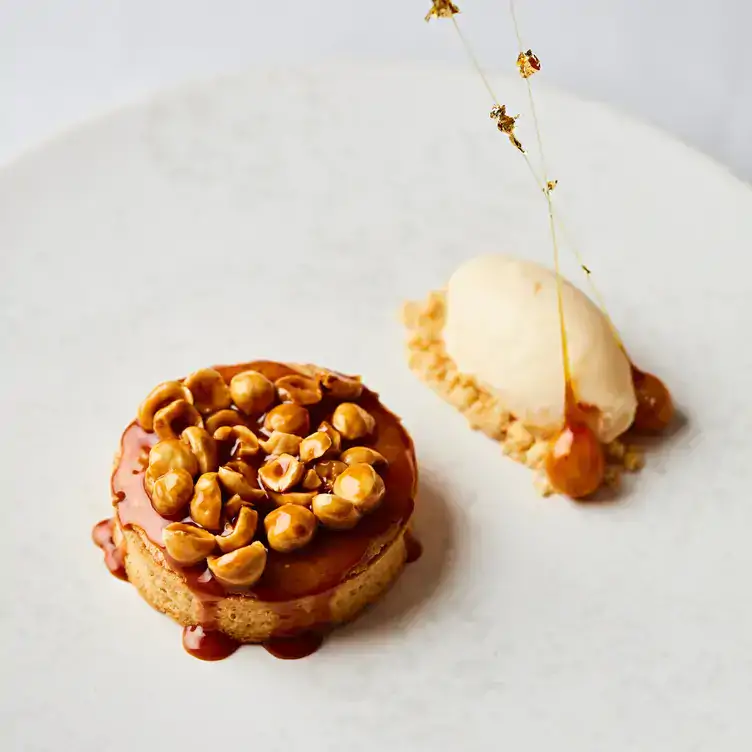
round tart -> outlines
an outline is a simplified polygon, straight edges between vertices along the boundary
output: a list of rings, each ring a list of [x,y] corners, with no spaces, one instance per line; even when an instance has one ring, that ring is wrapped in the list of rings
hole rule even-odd
[[[381,595],[399,575],[414,546],[409,531],[418,479],[412,441],[400,422],[359,379],[316,367],[260,361],[201,370],[182,380],[156,386],[139,408],[137,419],[124,431],[111,482],[115,516],[97,525],[94,536],[111,571],[129,580],[149,603],[184,626],[184,646],[198,657],[212,659],[226,656],[242,643],[262,643],[281,658],[311,653],[327,630],[351,619]]]

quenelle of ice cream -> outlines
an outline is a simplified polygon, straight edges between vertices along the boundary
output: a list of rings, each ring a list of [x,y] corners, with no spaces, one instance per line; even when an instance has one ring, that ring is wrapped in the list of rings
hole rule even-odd
[[[565,383],[555,273],[539,264],[502,255],[485,255],[466,262],[451,277],[447,289],[444,339],[447,352],[462,373],[470,374],[496,394],[509,411],[525,425],[545,433],[558,431],[564,423]],[[606,444],[626,431],[633,422],[637,405],[630,362],[617,341],[603,313],[583,292],[568,282],[562,281],[562,295],[572,384],[577,401],[600,411],[594,428],[599,439]]]

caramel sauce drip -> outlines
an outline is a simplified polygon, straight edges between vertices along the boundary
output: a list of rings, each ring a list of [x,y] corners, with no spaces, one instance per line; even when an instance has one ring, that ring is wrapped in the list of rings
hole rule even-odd
[[[320,645],[329,622],[329,592],[347,578],[358,573],[401,533],[412,515],[417,481],[417,473],[412,441],[399,420],[381,404],[376,394],[364,388],[362,396],[356,401],[377,421],[374,434],[369,440],[351,443],[370,446],[387,458],[388,465],[382,473],[386,486],[386,494],[380,506],[371,514],[363,518],[355,528],[344,533],[320,527],[311,543],[298,551],[282,553],[269,549],[265,573],[252,588],[242,591],[242,595],[277,604],[281,628],[265,647],[277,657],[291,658],[307,656]],[[164,550],[161,531],[174,520],[164,518],[155,511],[144,488],[144,479],[150,449],[158,440],[155,434],[145,432],[135,421],[126,428],[121,441],[121,457],[111,479],[111,489],[119,521],[123,528],[139,528],[162,552],[166,562],[181,575],[201,604],[200,625],[184,628],[183,643],[189,653],[204,660],[215,660],[233,653],[238,644],[216,630],[215,608],[220,599],[239,592],[226,589],[214,579],[205,564],[187,568],[171,560]],[[298,372],[284,364],[263,361],[240,365],[216,367],[227,382],[242,370],[255,369],[273,381]],[[308,623],[303,634],[290,634],[285,631],[285,602],[312,595]],[[337,403],[325,399],[319,404],[308,407],[312,431],[324,420],[329,420]],[[265,434],[262,415],[255,424],[248,424],[259,434]],[[259,510],[265,513],[274,507],[258,504]],[[259,466],[264,458],[260,456],[254,459]],[[264,543],[263,525],[259,536]]]
[[[421,556],[423,552],[423,548],[421,543],[415,536],[411,530],[407,530],[405,534],[404,539],[406,550],[406,563],[412,563],[418,560]]]
[[[94,527],[92,533],[93,542],[104,552],[104,562],[111,574],[124,581],[128,581],[128,577],[124,565],[124,555],[121,547],[115,544],[113,537],[113,527],[114,521],[111,517],[97,523]]]

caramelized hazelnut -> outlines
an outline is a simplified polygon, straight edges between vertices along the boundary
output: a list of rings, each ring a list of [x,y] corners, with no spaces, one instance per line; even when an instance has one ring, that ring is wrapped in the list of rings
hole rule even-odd
[[[347,464],[338,460],[326,461],[317,463],[314,467],[317,474],[322,480],[323,484],[328,488],[332,487],[337,477],[347,469]]]
[[[309,432],[310,424],[309,412],[303,407],[294,403],[285,403],[275,407],[267,413],[264,422],[264,427],[268,432],[272,432],[276,431],[304,436]]]
[[[337,477],[333,487],[334,494],[354,504],[360,512],[366,514],[372,511],[379,505],[385,493],[385,486],[383,480],[376,472],[370,464],[353,464]]]
[[[146,431],[152,432],[154,416],[159,410],[175,400],[184,400],[192,404],[193,397],[189,389],[179,382],[175,381],[169,381],[160,384],[154,388],[139,406],[137,414],[137,423]]]
[[[258,519],[258,513],[253,509],[247,506],[241,506],[237,520],[229,533],[221,535],[215,536],[218,546],[223,553],[228,553],[247,545],[252,541],[256,531]]]
[[[230,381],[230,390],[233,401],[241,411],[248,415],[259,415],[265,412],[274,402],[276,398],[276,393],[272,382],[259,372],[252,370],[248,370],[235,375]]]
[[[203,416],[231,406],[232,401],[230,391],[219,371],[211,368],[205,368],[192,373],[184,380],[184,384],[192,393],[194,406]]]
[[[299,460],[289,454],[283,454],[262,466],[258,472],[259,480],[268,489],[277,492],[285,492],[301,481],[305,473],[305,467]]]
[[[202,474],[209,472],[215,472],[217,469],[217,447],[215,441],[204,428],[196,426],[190,426],[183,431],[181,435],[181,440],[189,446],[198,463],[198,472]]]
[[[237,495],[241,496],[244,500],[254,501],[265,498],[265,492],[253,485],[254,475],[252,468],[246,463],[239,461],[233,461],[219,468],[218,474],[220,482],[229,494]]]
[[[375,419],[366,411],[358,405],[349,402],[340,404],[335,410],[332,419],[332,423],[335,429],[345,438],[349,440],[354,440],[362,438],[372,433],[375,427]]]
[[[602,485],[605,473],[605,460],[603,447],[589,427],[578,422],[571,425],[567,424],[552,442],[545,460],[545,470],[550,483],[556,491],[573,499],[583,498],[593,493]]]
[[[352,447],[341,454],[340,460],[349,465],[362,463],[372,465],[382,465],[387,463],[386,459],[377,451],[367,447]]]
[[[155,473],[152,467],[147,467],[144,478],[144,487],[146,491],[150,499],[152,497],[154,484],[160,476]]]
[[[260,440],[259,442],[261,447],[267,455],[280,454],[288,454],[295,455],[298,453],[300,444],[302,440],[301,437],[292,434],[274,430],[268,440]]]
[[[659,433],[667,427],[673,418],[675,410],[672,398],[669,391],[660,379],[652,374],[640,371],[634,365],[632,369],[633,380],[637,402],[637,408],[632,428],[638,433],[651,435]]]
[[[351,378],[329,371],[320,375],[319,380],[322,387],[327,392],[336,400],[356,400],[361,396],[363,389],[362,383],[356,378]]]
[[[257,436],[246,426],[237,425],[235,426],[224,426],[219,428],[214,434],[214,439],[224,441],[235,440],[237,446],[233,455],[241,459],[254,456],[259,452],[259,442]]]
[[[159,438],[163,440],[170,439],[177,439],[185,428],[191,426],[203,427],[203,421],[197,410],[188,401],[180,399],[173,402],[157,411],[153,419],[153,427]]]
[[[187,506],[191,500],[194,485],[192,475],[184,469],[176,469],[167,472],[154,481],[151,496],[152,505],[158,514],[167,517],[173,517],[181,513]]]
[[[188,446],[180,440],[174,439],[168,439],[157,443],[151,449],[149,455],[149,468],[154,480],[168,471],[176,469],[185,469],[194,477],[198,471],[198,461]]]
[[[218,531],[221,527],[222,501],[221,490],[218,481],[218,474],[213,472],[201,475],[196,482],[193,497],[190,504],[190,514],[193,520],[207,530]]]
[[[317,380],[298,374],[281,377],[275,383],[276,388],[280,398],[285,401],[292,402],[302,405],[311,405],[320,402],[322,398],[322,393]]]
[[[312,511],[321,523],[332,529],[343,530],[353,528],[361,518],[361,513],[354,504],[333,494],[317,494],[312,501]]]
[[[309,462],[323,457],[332,449],[332,441],[329,435],[322,431],[318,431],[303,439],[299,447],[300,459],[304,462]]]
[[[235,410],[229,409],[223,409],[209,416],[205,421],[207,431],[213,436],[220,427],[226,426],[245,425],[245,420],[242,414]]]
[[[207,564],[214,577],[222,584],[229,587],[249,587],[256,583],[263,573],[267,558],[267,551],[261,542],[257,541],[248,545],[218,557],[211,557],[207,560]]]
[[[323,420],[317,431],[326,433],[332,441],[331,451],[334,453],[338,453],[341,448],[341,435],[331,424]]]
[[[188,566],[196,564],[204,559],[214,551],[216,545],[215,536],[205,530],[189,524],[176,522],[166,526],[162,534],[165,547],[169,556],[181,565]]]
[[[322,485],[322,479],[318,475],[314,469],[309,469],[306,473],[301,484],[301,487],[309,491],[317,489]]]
[[[266,515],[264,522],[268,542],[271,548],[280,552],[289,552],[300,548],[309,543],[315,533],[317,521],[315,515],[304,506],[293,504],[285,504]]]
[[[315,491],[279,493],[268,490],[268,496],[277,506],[281,506],[289,504],[310,507],[312,501],[317,492]]]
[[[224,504],[224,512],[226,519],[233,520],[238,516],[242,508],[248,507],[253,509],[253,502],[242,498],[239,494],[235,494]]]

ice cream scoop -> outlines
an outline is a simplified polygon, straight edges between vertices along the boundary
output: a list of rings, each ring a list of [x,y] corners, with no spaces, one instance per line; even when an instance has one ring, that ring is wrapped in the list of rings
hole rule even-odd
[[[512,414],[530,428],[553,433],[564,424],[565,384],[557,294],[557,281],[554,271],[535,263],[503,255],[486,255],[469,260],[454,273],[448,284],[444,333],[446,350],[461,372],[470,374],[495,393]],[[577,401],[598,409],[594,429],[601,442],[609,442],[627,430],[633,421],[637,405],[630,362],[617,341],[604,314],[584,293],[567,281],[562,282],[562,294],[572,385]]]

